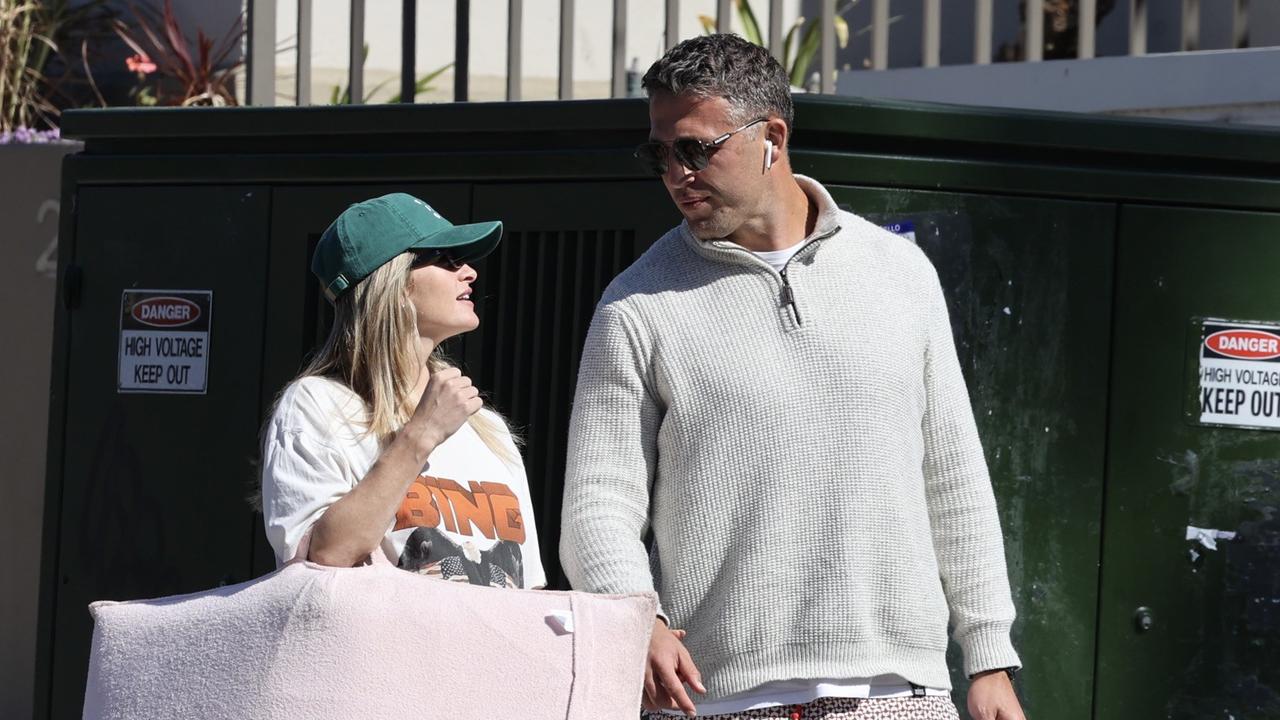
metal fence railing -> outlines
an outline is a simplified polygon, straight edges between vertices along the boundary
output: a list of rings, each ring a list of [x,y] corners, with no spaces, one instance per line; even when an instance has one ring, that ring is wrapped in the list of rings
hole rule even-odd
[[[250,105],[274,105],[277,0],[248,0],[247,99]],[[311,101],[312,0],[285,0],[297,4],[295,101],[301,105]],[[816,89],[827,94],[835,91],[837,0],[821,0]],[[575,0],[559,0],[559,19],[557,96],[562,99],[573,98]],[[508,0],[507,28],[506,99],[521,100],[523,0]],[[358,103],[363,96],[365,0],[350,0],[348,84],[351,102]],[[612,22],[610,92],[615,98],[626,94],[627,0],[612,0]],[[470,0],[457,0],[453,99],[463,102],[469,98]],[[940,66],[942,39],[942,0],[898,0],[920,3],[921,67]],[[402,0],[401,102],[414,103],[415,52],[417,0]],[[890,26],[890,0],[870,0],[870,70],[889,68]],[[972,0],[974,16],[973,64],[987,64],[993,61],[994,0]],[[1074,0],[1077,17],[1076,57],[1084,59],[1095,57],[1098,0]],[[1128,55],[1144,55],[1148,49],[1148,0],[1118,0],[1127,4],[1129,33]],[[1191,52],[1200,48],[1201,0],[1166,0],[1181,5],[1181,50]],[[1026,12],[1024,26],[1026,63],[1044,60],[1045,13]],[[783,0],[768,0],[767,47],[780,60],[784,45]],[[1248,46],[1248,0],[1230,0],[1232,42],[1235,49]],[[665,46],[669,48],[677,42],[681,0],[663,0]],[[715,28],[728,32],[735,0],[716,0]],[[660,0],[640,0],[657,4]]]

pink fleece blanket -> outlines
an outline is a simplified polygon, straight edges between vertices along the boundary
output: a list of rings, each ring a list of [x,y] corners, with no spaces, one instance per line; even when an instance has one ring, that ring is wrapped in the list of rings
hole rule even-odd
[[[84,718],[284,718],[543,719],[635,718],[639,711],[644,661],[657,602],[651,595],[604,596],[570,592],[503,590],[442,581],[399,570],[383,563],[344,570],[296,561],[261,579],[198,593],[144,601],[92,603],[95,626],[84,708]]]

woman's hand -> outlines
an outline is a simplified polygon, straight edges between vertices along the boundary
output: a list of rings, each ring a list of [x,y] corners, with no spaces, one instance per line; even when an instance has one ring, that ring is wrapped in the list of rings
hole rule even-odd
[[[415,435],[424,443],[428,451],[442,443],[460,428],[467,419],[481,409],[483,402],[479,396],[479,392],[470,379],[462,374],[458,368],[449,368],[432,374],[413,415],[405,427],[416,430]]]
[[[322,564],[336,566],[350,566],[364,561],[371,552],[378,552],[382,538],[404,498],[410,484],[418,475],[431,452],[483,406],[477,388],[455,367],[431,375],[413,415],[393,441],[382,452],[361,481],[348,493],[333,503],[314,525],[309,552],[309,559]]]

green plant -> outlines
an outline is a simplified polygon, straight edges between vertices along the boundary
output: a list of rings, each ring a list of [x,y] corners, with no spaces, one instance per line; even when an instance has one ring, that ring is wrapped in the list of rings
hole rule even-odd
[[[415,82],[415,95],[435,89],[429,84],[452,67],[455,63],[450,62],[418,78]],[[329,104],[334,105],[342,105],[351,104],[350,90],[349,86],[334,85],[331,89]],[[362,104],[369,104],[379,91],[396,78],[392,77],[384,80],[365,92],[362,98]],[[387,102],[392,104],[401,102],[402,98],[401,93],[396,93]],[[370,47],[366,44],[362,48],[363,58],[367,59]]]
[[[41,71],[50,53],[58,50],[45,25],[46,17],[43,6],[31,0],[0,0],[0,98],[0,131],[7,134],[39,124],[54,126],[57,109],[50,104],[47,97],[47,84]]]
[[[112,0],[38,0],[44,9],[44,27],[58,49],[46,58],[42,70],[47,86],[46,96],[50,103],[60,109],[88,104],[107,105],[94,83],[89,68],[93,63],[101,61],[105,41],[114,35],[112,26],[117,16],[116,10],[108,3]]]
[[[136,53],[126,60],[126,66],[138,76],[138,84],[131,94],[139,104],[177,105],[182,106],[209,105],[220,106],[237,104],[234,92],[234,75],[244,61],[231,58],[240,45],[245,33],[243,16],[238,17],[221,39],[216,41],[198,29],[194,48],[182,30],[173,11],[171,0],[165,0],[158,16],[151,8],[143,9],[131,2],[127,4],[133,15],[133,25],[117,19],[114,25],[115,33]]]
[[[799,17],[788,30],[784,39],[781,61],[789,76],[791,85],[799,87],[804,85],[809,68],[821,44],[821,24],[819,20],[806,21],[804,17]],[[735,0],[735,4],[744,32],[744,38],[752,43],[763,47],[767,44],[749,0]],[[847,47],[850,37],[849,25],[844,16],[861,0],[829,0],[838,3],[834,20],[836,39],[840,48]],[[716,20],[707,15],[698,15],[706,34],[716,33]],[[868,26],[858,30],[853,36],[860,36],[871,31],[872,27]],[[902,16],[894,16],[889,19],[890,24],[898,22]]]

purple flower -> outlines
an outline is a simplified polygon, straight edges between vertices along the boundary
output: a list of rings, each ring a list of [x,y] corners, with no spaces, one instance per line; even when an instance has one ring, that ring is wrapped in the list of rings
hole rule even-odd
[[[0,132],[0,145],[11,144],[47,144],[61,141],[60,131],[57,127],[47,130],[37,130],[23,126],[20,126],[11,131]]]

